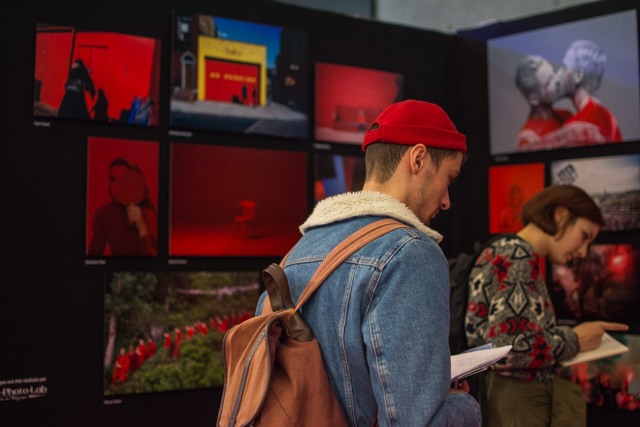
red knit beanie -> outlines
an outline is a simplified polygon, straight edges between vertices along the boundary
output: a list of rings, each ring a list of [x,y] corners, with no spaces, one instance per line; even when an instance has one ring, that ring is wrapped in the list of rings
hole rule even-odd
[[[366,133],[362,147],[364,152],[369,144],[380,142],[409,145],[423,144],[428,147],[449,149],[466,152],[466,137],[457,131],[454,125],[442,108],[434,104],[415,100],[406,100],[392,105],[383,110]]]

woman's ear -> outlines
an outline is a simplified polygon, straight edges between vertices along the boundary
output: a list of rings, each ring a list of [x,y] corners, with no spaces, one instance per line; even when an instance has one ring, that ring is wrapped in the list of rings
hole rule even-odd
[[[564,225],[569,218],[569,211],[567,207],[562,205],[557,205],[554,211],[554,219],[556,223],[556,224],[560,229]]]

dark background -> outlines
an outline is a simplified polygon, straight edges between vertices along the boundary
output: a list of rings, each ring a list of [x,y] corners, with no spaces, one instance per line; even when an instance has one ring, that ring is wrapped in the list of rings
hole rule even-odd
[[[174,265],[168,255],[169,160],[171,141],[299,151],[309,154],[308,209],[313,205],[312,153],[363,155],[359,147],[238,134],[194,131],[192,137],[169,136],[171,11],[184,15],[202,13],[308,31],[310,71],[316,61],[396,72],[404,75],[405,96],[440,104],[468,139],[469,159],[459,180],[451,187],[452,210],[440,214],[432,225],[446,237],[441,246],[448,258],[472,248],[473,241],[488,239],[488,167],[492,165],[545,162],[547,185],[551,160],[640,152],[639,142],[489,157],[489,143],[485,38],[493,37],[637,7],[637,1],[600,2],[463,33],[457,37],[267,1],[151,0],[95,2],[71,0],[51,2],[28,0],[6,4],[0,17],[0,142],[0,196],[3,201],[0,234],[0,380],[47,376],[48,396],[30,401],[0,402],[0,425],[148,425],[215,424],[222,389],[194,390],[122,396],[120,404],[105,405],[102,390],[104,338],[103,298],[105,274],[116,271],[261,270],[278,258],[188,258],[186,264]],[[152,37],[162,39],[160,125],[154,129],[75,121],[34,119],[50,123],[50,127],[33,126],[33,84],[35,36],[38,22]],[[157,258],[104,258],[105,265],[86,265],[85,248],[87,140],[90,136],[160,141],[159,187],[159,241]],[[589,425],[633,425],[640,421],[640,412],[610,411],[589,408]],[[600,233],[596,243],[638,243],[640,232]],[[313,74],[309,89],[311,127],[313,119]],[[632,333],[639,333],[638,325],[632,325]]]

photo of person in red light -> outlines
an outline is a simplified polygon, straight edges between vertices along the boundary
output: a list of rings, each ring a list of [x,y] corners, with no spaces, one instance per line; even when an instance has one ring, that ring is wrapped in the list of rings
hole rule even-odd
[[[158,153],[157,144],[149,142],[91,138],[89,144],[87,243],[87,256],[157,256],[157,212],[155,207],[157,198],[157,163]],[[145,173],[138,162],[143,162]],[[155,157],[156,163],[152,163]]]
[[[544,165],[541,163],[529,164],[502,166],[490,167],[489,172],[489,229],[491,234],[510,232],[517,232],[522,228],[521,213],[523,204],[544,187]]]
[[[592,319],[623,320],[633,320],[638,319],[638,308],[640,304],[640,282],[638,278],[640,257],[640,247],[626,244],[614,245],[593,245],[588,262],[584,265],[576,266],[555,266],[553,272],[553,284],[550,291],[559,318],[587,320]]]
[[[110,32],[86,30],[72,27],[38,24],[36,32],[34,87],[34,117],[52,117],[146,126],[157,126],[159,113],[157,103],[159,98],[161,41],[157,39]]]
[[[308,204],[307,153],[258,149],[178,143],[172,143],[171,148],[171,159],[169,255],[174,256],[280,256],[286,254],[301,236],[298,227],[306,219]]]

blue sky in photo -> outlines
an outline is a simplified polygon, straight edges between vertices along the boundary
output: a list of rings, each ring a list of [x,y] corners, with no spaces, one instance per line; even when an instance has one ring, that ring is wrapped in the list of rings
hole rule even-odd
[[[249,43],[263,45],[267,46],[267,68],[271,69],[275,68],[277,55],[280,53],[280,35],[283,28],[237,20],[218,17],[216,16],[214,20],[217,29],[219,33],[220,38]]]

